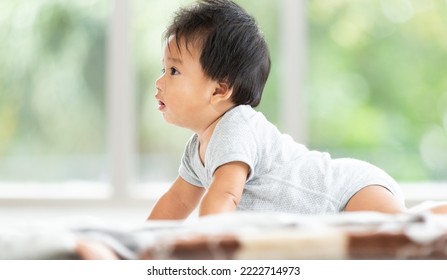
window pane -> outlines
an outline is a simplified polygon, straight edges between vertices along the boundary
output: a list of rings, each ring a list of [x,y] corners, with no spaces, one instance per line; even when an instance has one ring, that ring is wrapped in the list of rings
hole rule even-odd
[[[155,80],[161,75],[162,43],[162,35],[169,21],[177,9],[195,1],[175,0],[168,1],[160,0],[135,0],[134,5],[133,30],[137,79],[138,112],[139,128],[139,181],[143,183],[158,181],[171,181],[176,177],[179,163],[185,145],[192,132],[188,130],[167,124],[158,110],[155,98]],[[267,0],[257,1],[255,6],[250,0],[236,1],[256,18],[268,41],[273,61],[278,61],[277,40],[278,33],[277,12],[278,0]],[[270,77],[259,109],[269,118],[275,122],[280,118],[277,106],[278,102],[277,64],[273,64]]]
[[[312,148],[331,151],[335,156],[349,156],[361,158],[377,164],[401,181],[447,180],[447,77],[444,73],[447,47],[447,9],[445,0],[367,0],[355,1],[335,0],[327,1],[309,1],[310,35],[310,111],[310,138]]]
[[[96,180],[104,176],[105,140],[105,52],[107,9],[107,0],[77,0],[73,1],[41,0],[28,1],[22,0],[0,1],[0,180],[20,182],[27,181],[54,182],[66,180]]]

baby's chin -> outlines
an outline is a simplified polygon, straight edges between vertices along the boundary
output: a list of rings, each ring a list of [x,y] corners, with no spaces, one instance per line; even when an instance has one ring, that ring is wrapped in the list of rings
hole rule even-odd
[[[182,123],[178,121],[169,116],[169,114],[165,112],[163,112],[163,117],[166,123],[176,126],[181,127],[187,128],[185,126],[181,124]]]

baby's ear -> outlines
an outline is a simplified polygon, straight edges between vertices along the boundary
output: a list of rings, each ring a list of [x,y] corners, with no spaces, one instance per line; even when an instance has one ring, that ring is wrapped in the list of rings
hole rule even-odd
[[[231,100],[231,97],[233,92],[233,88],[229,86],[230,85],[226,82],[217,82],[216,85],[215,90],[212,97],[212,103],[215,104],[222,101],[227,101]]]

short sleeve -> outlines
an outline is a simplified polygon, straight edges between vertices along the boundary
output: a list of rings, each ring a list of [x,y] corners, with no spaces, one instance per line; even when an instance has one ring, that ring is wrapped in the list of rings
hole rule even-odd
[[[197,173],[195,172],[193,159],[195,154],[194,154],[198,147],[198,140],[197,135],[194,134],[189,140],[186,145],[181,161],[179,168],[179,176],[189,183],[196,186],[203,187],[203,185]]]
[[[247,181],[253,177],[256,163],[257,145],[255,138],[247,121],[242,114],[232,114],[231,117],[226,118],[217,125],[214,132],[208,147],[205,160],[205,166],[207,166],[207,172],[209,172],[209,176],[213,175],[217,168],[227,163],[236,161],[243,162],[248,165],[250,170]]]

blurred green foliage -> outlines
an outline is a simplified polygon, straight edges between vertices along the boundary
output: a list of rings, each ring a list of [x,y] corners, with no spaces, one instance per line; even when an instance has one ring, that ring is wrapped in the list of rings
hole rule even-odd
[[[324,1],[309,1],[309,60],[310,134],[312,147],[329,151],[338,156],[351,156],[368,160],[382,167],[400,180],[410,181],[419,180],[447,179],[447,77],[445,67],[447,44],[447,5],[445,1],[435,0],[424,1],[418,0],[362,0],[358,1],[336,0]]]
[[[306,93],[309,97],[309,146],[313,149],[328,151],[335,157],[354,157],[366,160],[378,165],[402,181],[447,180],[447,77],[444,73],[447,45],[447,2],[443,0],[313,0],[308,2],[308,61],[309,69]],[[58,180],[75,176],[86,179],[98,178],[98,173],[104,172],[106,152],[106,95],[105,91],[106,63],[106,32],[111,0],[79,0],[73,1],[51,0],[0,0],[0,180]],[[133,50],[136,80],[139,169],[140,181],[169,180],[176,174],[179,159],[185,143],[192,132],[166,125],[156,108],[154,82],[161,72],[162,33],[178,6],[190,4],[193,0],[133,0],[132,22]],[[256,18],[267,39],[272,57],[272,71],[259,109],[271,120],[279,125],[279,80],[284,73],[279,73],[279,0],[236,0]]]
[[[107,16],[107,3],[103,1],[80,0],[76,1],[41,0],[29,1],[21,0],[11,1],[1,0],[0,5],[0,180],[48,180],[73,179],[69,176],[78,176],[85,179],[97,178],[104,163],[97,160],[105,152],[105,47]]]

